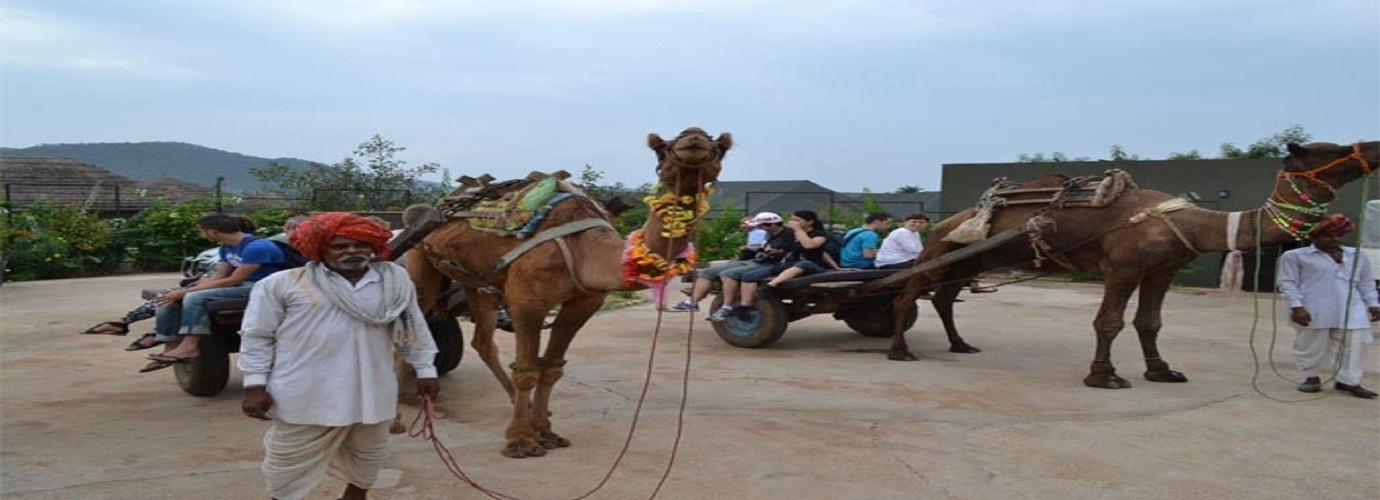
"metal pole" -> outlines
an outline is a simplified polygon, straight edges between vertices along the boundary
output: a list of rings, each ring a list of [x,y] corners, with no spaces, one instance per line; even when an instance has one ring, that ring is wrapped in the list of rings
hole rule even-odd
[[[215,209],[216,213],[223,213],[222,187],[224,179],[224,176],[217,176],[215,183]]]

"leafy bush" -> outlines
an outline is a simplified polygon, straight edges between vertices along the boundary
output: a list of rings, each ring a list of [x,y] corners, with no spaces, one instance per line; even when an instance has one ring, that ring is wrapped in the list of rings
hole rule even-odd
[[[147,271],[165,271],[178,269],[184,257],[198,253],[211,245],[200,233],[195,226],[195,221],[213,210],[214,199],[196,199],[174,204],[163,200],[158,201],[129,220],[122,227],[117,241],[124,253],[126,262],[130,263],[135,269]]]
[[[740,220],[746,216],[745,211],[731,207],[725,208],[716,219],[703,219],[696,229],[694,242],[698,255],[700,267],[713,260],[732,260],[738,257],[739,249],[746,241],[746,235],[740,228]]]
[[[111,251],[114,234],[112,224],[102,220],[94,213],[86,211],[80,204],[60,205],[48,202],[40,202],[21,212],[4,214],[5,223],[0,228],[0,240],[3,244],[3,259],[6,269],[6,279],[18,281],[96,275],[113,270],[118,264],[118,252]]]

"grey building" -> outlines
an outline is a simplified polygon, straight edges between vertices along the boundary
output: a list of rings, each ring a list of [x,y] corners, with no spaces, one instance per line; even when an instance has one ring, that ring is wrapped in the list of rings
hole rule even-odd
[[[824,216],[833,213],[863,214],[866,210],[864,200],[869,197],[883,210],[898,218],[913,212],[931,213],[939,208],[940,192],[904,193],[849,193],[836,191],[807,180],[789,180],[785,181],[724,181],[716,183],[716,189],[710,200],[711,209],[706,217],[717,218],[726,210],[738,210],[750,214],[766,211],[787,214],[796,210],[812,210]]]
[[[944,164],[942,174],[942,204],[939,215],[948,216],[971,207],[996,178],[1007,177],[1017,182],[1051,173],[1059,173],[1070,177],[1100,175],[1108,169],[1118,168],[1131,173],[1140,187],[1186,197],[1206,209],[1225,211],[1245,211],[1260,208],[1273,190],[1277,172],[1282,166],[1282,159],[1199,160],[1185,161],[1119,161],[979,164]],[[1373,175],[1363,181],[1357,181],[1338,190],[1338,199],[1330,205],[1330,211],[1344,213],[1360,221],[1366,199],[1380,199],[1380,181]],[[1186,285],[1216,287],[1224,254],[1208,253],[1196,260],[1181,276],[1179,282]],[[1263,250],[1260,282],[1267,285],[1273,282],[1274,257],[1281,249],[1272,248]],[[1248,253],[1246,288],[1252,288],[1255,259]],[[1372,219],[1368,224],[1380,224]]]

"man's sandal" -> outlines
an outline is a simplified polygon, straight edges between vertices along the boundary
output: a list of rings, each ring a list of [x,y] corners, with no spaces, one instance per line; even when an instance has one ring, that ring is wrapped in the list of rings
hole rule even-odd
[[[164,344],[164,342],[155,339],[155,333],[147,333],[142,336],[131,343],[125,350],[128,351],[136,351],[154,348]]]
[[[128,323],[117,321],[106,321],[97,324],[80,333],[85,334],[105,334],[121,336],[127,335],[129,332]],[[105,326],[110,326],[118,329],[114,331],[104,331],[100,329]]]

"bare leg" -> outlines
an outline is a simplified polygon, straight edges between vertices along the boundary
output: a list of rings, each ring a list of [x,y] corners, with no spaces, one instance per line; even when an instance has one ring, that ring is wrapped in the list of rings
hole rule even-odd
[[[705,278],[697,278],[694,284],[691,299],[693,303],[697,304],[707,297],[712,289],[712,281]]]
[[[1134,322],[1141,344],[1146,366],[1145,378],[1150,381],[1179,383],[1189,381],[1183,373],[1170,369],[1168,362],[1163,361],[1157,347],[1158,333],[1162,327],[1161,316],[1163,301],[1177,271],[1168,271],[1150,275],[1141,281],[1138,304]]]
[[[755,294],[758,287],[758,282],[741,282],[741,296],[739,305],[743,307],[755,307]],[[724,304],[728,305],[727,300]]]
[[[724,306],[732,307],[733,305],[737,303],[737,297],[739,290],[739,281],[733,278],[727,277],[721,277],[721,292]]]

